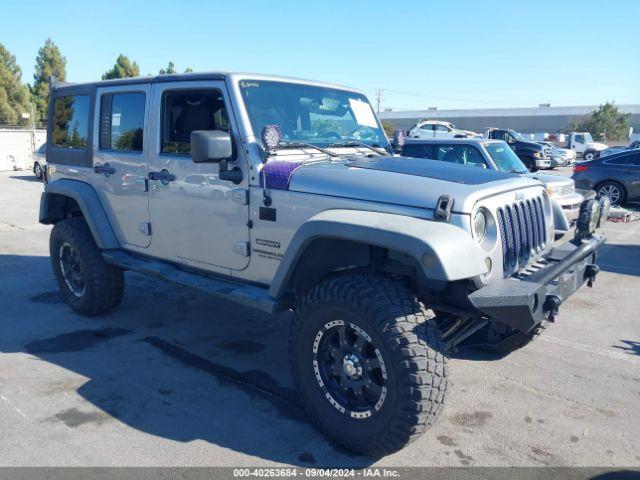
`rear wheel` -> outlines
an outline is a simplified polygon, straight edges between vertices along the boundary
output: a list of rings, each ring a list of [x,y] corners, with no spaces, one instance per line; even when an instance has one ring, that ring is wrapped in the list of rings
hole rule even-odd
[[[596,189],[598,199],[599,198],[604,196],[608,197],[612,205],[619,205],[625,202],[626,198],[626,191],[622,185],[614,181],[607,181],[598,185]]]
[[[303,405],[311,417],[330,438],[354,451],[376,457],[398,450],[422,434],[435,420],[443,405],[447,383],[447,362],[440,336],[431,314],[406,287],[389,279],[364,275],[350,275],[327,280],[315,287],[301,300],[291,327],[290,350],[293,374]]]
[[[88,316],[92,316],[107,312],[119,304],[122,300],[124,288],[124,280],[123,271],[106,263],[102,256],[84,219],[77,217],[58,222],[52,229],[50,240],[50,254],[53,271],[59,287],[68,302],[76,312]]]

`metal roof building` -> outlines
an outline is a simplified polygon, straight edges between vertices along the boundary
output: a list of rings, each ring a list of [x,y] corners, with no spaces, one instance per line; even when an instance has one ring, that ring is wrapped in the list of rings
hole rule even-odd
[[[457,128],[475,131],[481,133],[488,127],[512,128],[517,131],[529,133],[545,132],[557,133],[567,128],[572,121],[578,120],[599,107],[595,106],[543,106],[531,108],[500,108],[457,110],[436,110],[386,111],[380,113],[381,119],[388,121],[398,128],[407,130],[421,119],[444,120],[453,123]],[[622,113],[631,113],[631,125],[635,132],[640,132],[640,105],[616,105]]]

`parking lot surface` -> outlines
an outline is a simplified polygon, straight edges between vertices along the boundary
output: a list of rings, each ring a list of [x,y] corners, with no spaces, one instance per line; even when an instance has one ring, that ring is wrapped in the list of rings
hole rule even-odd
[[[631,467],[640,465],[640,222],[606,224],[607,242],[600,260],[602,271],[593,289],[581,288],[562,308],[559,316],[534,343],[503,358],[476,351],[460,352],[451,362],[451,382],[447,402],[437,424],[416,442],[401,451],[375,462],[334,447],[308,422],[297,403],[288,366],[287,347],[289,315],[269,316],[167,283],[128,273],[123,305],[106,315],[91,319],[76,315],[62,300],[52,275],[48,255],[49,228],[36,223],[42,184],[25,172],[0,172],[0,431],[0,466],[245,466],[286,464],[300,466],[524,466],[602,466]]]

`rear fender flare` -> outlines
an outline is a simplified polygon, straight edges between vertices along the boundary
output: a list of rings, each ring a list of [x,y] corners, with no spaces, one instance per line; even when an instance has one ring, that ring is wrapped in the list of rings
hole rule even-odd
[[[99,248],[104,249],[118,249],[120,245],[106,214],[95,189],[87,183],[75,180],[65,179],[60,179],[47,183],[41,197],[39,221],[44,224],[54,224],[64,218],[64,212],[59,212],[59,203],[55,200],[61,197],[67,197],[73,199],[79,207],[86,222]]]

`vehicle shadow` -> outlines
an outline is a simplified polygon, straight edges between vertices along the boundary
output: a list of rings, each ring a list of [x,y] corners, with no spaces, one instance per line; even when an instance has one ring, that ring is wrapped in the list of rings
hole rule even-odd
[[[40,183],[43,181],[35,176],[35,175],[31,174],[31,175],[26,174],[24,175],[15,175],[8,177],[11,179],[20,180],[35,183]]]
[[[147,434],[183,443],[200,440],[265,460],[305,467],[316,466],[367,467],[374,461],[333,446],[308,420],[299,403],[288,368],[287,343],[290,317],[286,315],[270,316],[179,287],[135,274],[126,274],[127,286],[124,301],[114,311],[96,318],[85,318],[75,314],[66,304],[54,285],[48,257],[0,255],[1,296],[13,299],[4,310],[0,324],[0,353],[23,353],[77,374],[82,384],[45,377],[39,379],[41,389],[50,393],[35,398],[44,411],[48,405],[56,405],[39,421],[61,423],[73,429],[91,424],[94,428],[116,421]],[[77,394],[96,408],[71,400]]]
[[[614,345],[611,347],[622,350],[628,353],[640,356],[640,342],[637,342],[629,340],[621,340],[619,341],[627,346]]]
[[[628,244],[617,244],[605,243],[601,248],[597,263],[602,271],[617,273],[628,275],[640,276],[640,245]]]

